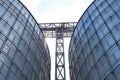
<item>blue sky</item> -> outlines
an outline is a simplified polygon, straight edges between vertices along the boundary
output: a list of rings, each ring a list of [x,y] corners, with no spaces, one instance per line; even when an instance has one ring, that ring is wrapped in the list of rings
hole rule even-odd
[[[44,13],[45,13],[52,10],[52,11],[60,8],[61,7],[69,6],[69,4],[72,4],[73,0],[63,0],[65,1],[61,0],[51,0],[53,1],[49,0],[42,0],[39,6],[39,8],[41,11],[39,12]]]
[[[20,0],[28,9],[32,14],[34,16],[38,23],[45,23],[60,22],[77,22],[80,18],[81,16],[89,5],[90,5],[93,0]],[[51,45],[51,40],[55,42],[55,40],[56,39],[46,39],[50,50],[51,60],[51,64],[52,62],[51,67],[52,67],[51,70],[52,74],[51,72],[51,80],[54,80],[55,76],[54,78],[55,70],[54,72],[55,66],[55,47],[56,46],[53,46],[53,42]],[[68,53],[68,52],[69,43],[70,39],[64,39],[65,48],[65,56],[66,62],[65,60],[66,64],[66,74],[67,72],[66,77],[67,75],[66,80],[70,80],[69,77],[69,73],[68,58],[68,54],[67,55],[66,53]],[[51,46],[52,44],[52,48]],[[55,43],[54,44],[55,45]]]
[[[41,23],[54,22],[75,22],[75,21],[77,22],[81,16],[88,6],[93,0],[20,0],[30,11],[33,15],[37,21],[37,22]]]

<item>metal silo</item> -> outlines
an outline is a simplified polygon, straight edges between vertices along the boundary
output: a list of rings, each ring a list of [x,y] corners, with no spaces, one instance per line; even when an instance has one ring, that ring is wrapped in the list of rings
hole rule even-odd
[[[76,29],[75,27],[74,33],[72,37],[69,49],[69,56],[70,70],[70,74],[71,80],[119,80],[120,78],[120,0],[95,0],[84,13],[82,17],[80,19],[78,23]]]
[[[37,23],[33,17],[27,9],[17,0],[0,0],[0,80],[50,80],[50,57],[48,47],[46,43],[42,32]]]

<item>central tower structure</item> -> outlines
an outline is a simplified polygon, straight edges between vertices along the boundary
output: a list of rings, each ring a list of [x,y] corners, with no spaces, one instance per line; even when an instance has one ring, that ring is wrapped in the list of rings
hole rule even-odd
[[[56,28],[56,49],[55,62],[56,60],[55,65],[55,80],[66,80],[65,76],[66,78],[65,73],[65,65],[64,52],[64,44],[63,33],[63,29],[64,23],[63,26],[62,24],[60,28]]]
[[[66,80],[66,77],[65,74],[66,76],[65,71],[65,63],[64,48],[64,38],[67,37],[71,37],[72,34],[75,26],[76,26],[76,22],[66,22],[62,23],[40,23],[40,26],[46,38],[56,38],[56,46],[55,61],[55,80]]]

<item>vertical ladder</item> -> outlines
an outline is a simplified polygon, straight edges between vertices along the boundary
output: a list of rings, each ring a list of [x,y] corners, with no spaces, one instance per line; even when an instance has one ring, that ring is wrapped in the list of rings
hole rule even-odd
[[[55,60],[56,58],[55,63],[55,80],[66,80],[65,71],[65,64],[64,51],[64,40],[63,31],[63,27],[62,26],[63,26],[65,25],[63,24],[62,23],[61,27],[57,28],[56,29],[56,51]]]

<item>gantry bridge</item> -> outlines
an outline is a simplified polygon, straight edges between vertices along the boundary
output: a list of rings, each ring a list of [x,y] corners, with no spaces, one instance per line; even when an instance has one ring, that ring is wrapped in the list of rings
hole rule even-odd
[[[62,22],[60,23],[41,23],[39,24],[41,29],[42,29],[43,33],[46,39],[47,38],[56,38],[56,46],[55,61],[55,80],[66,80],[65,65],[64,49],[64,38],[67,37],[71,37],[74,29],[77,23],[75,22]]]

